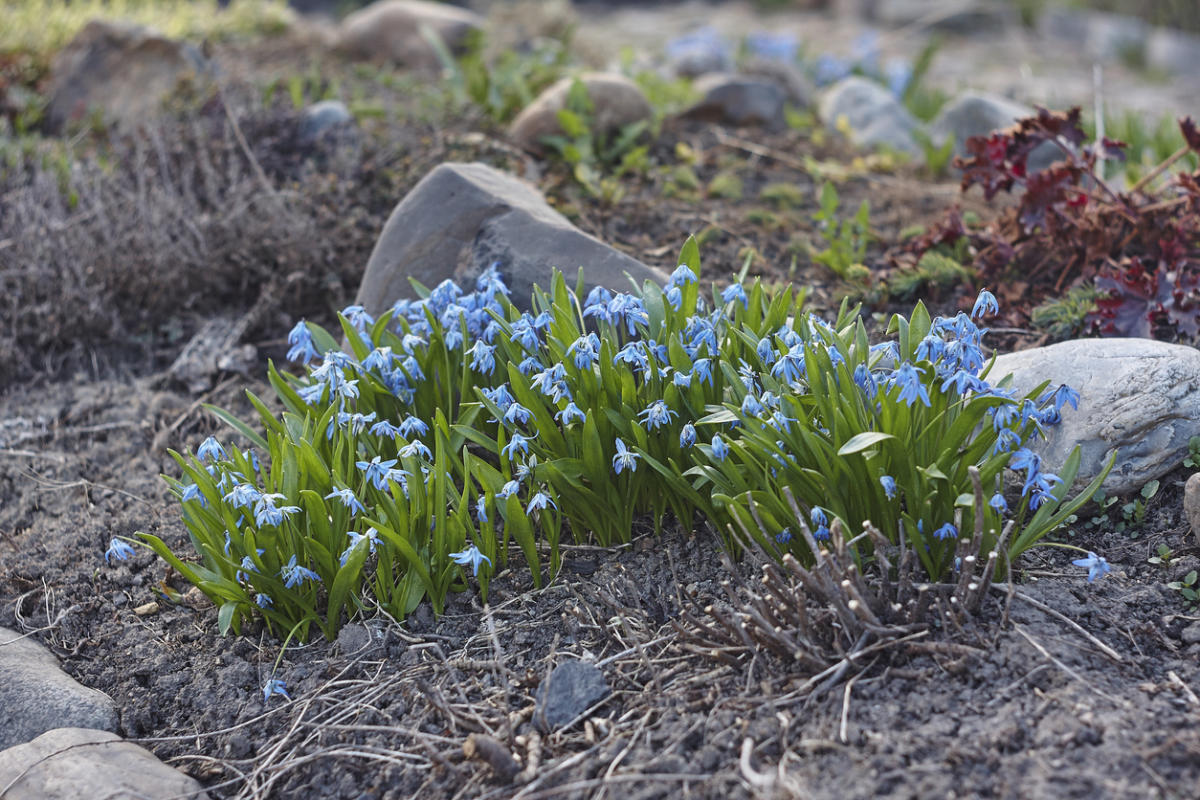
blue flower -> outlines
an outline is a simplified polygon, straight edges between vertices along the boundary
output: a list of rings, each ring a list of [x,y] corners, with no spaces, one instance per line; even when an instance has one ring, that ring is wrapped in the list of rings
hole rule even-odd
[[[889,89],[895,97],[902,98],[912,80],[914,71],[912,66],[909,62],[902,60],[889,60],[885,66],[885,78]]]
[[[904,362],[896,372],[892,379],[895,385],[901,386],[901,390],[898,399],[911,407],[919,398],[926,407],[931,406],[928,390],[921,381],[920,374],[924,371],[908,362]]]
[[[387,482],[391,468],[397,463],[397,459],[382,461],[380,456],[374,456],[370,462],[364,461],[357,461],[356,466],[365,473],[366,479],[374,485],[376,489],[383,491],[387,489]]]
[[[778,543],[783,544],[790,542],[793,536],[789,528],[785,528],[777,534],[775,538]]]
[[[294,362],[299,360],[306,364],[318,356],[311,334],[303,318],[293,328],[289,333],[287,341],[292,346],[286,354],[287,359]]]
[[[958,534],[957,528],[951,523],[945,523],[934,532],[934,537],[940,541],[957,538]]]
[[[1020,437],[1015,432],[1008,428],[1002,428],[992,451],[995,455],[1001,452],[1009,452],[1020,446],[1021,442]]]
[[[574,421],[582,422],[586,421],[586,414],[573,402],[568,402],[567,406],[555,415],[555,419],[565,427],[569,425]]]
[[[566,355],[573,355],[573,362],[578,369],[589,369],[598,357],[601,344],[595,333],[588,333],[579,337],[566,351]]]
[[[1073,409],[1078,410],[1079,394],[1066,384],[1062,384],[1053,392],[1054,410],[1060,413],[1064,405],[1069,404]]]
[[[660,399],[655,401],[648,407],[638,414],[639,418],[642,418],[647,428],[652,431],[664,425],[669,424],[674,416],[678,416],[678,413],[669,408],[665,401]]]
[[[350,488],[344,488],[339,490],[335,490],[329,494],[325,496],[325,499],[340,499],[345,507],[350,509],[352,516],[359,512],[364,511],[364,507]]]
[[[712,388],[713,382],[711,362],[710,358],[701,358],[694,361],[693,366],[693,371],[697,379],[703,383],[707,383]]]
[[[682,449],[689,449],[695,444],[697,436],[696,430],[693,424],[689,422],[684,425],[680,434],[679,442]]]
[[[774,60],[789,63],[795,62],[799,45],[798,39],[794,34],[786,32],[758,32],[749,34],[746,38],[746,46],[754,56],[767,60]]]
[[[682,291],[679,286],[669,286],[664,294],[665,300],[673,310],[678,311],[681,307],[683,298]]]
[[[538,334],[534,319],[526,312],[520,319],[513,323],[510,338],[510,342],[517,344],[527,351],[536,351],[540,345]]]
[[[264,684],[263,691],[264,702],[267,702],[272,695],[280,695],[291,701],[290,695],[289,695],[284,681],[279,679],[270,679]]]
[[[341,315],[347,319],[355,329],[362,333],[366,333],[366,328],[374,323],[374,319],[371,315],[367,313],[362,305],[351,305],[342,310]]]
[[[1006,500],[1002,494],[997,491],[990,499],[988,504],[993,509],[1002,515],[1008,513],[1008,505]]]
[[[520,484],[515,480],[508,480],[497,494],[497,497],[506,499],[516,494],[520,489]]]
[[[473,570],[473,575],[477,576],[481,563],[486,561],[490,567],[492,564],[491,560],[485,555],[473,544],[467,547],[462,551],[454,553],[450,553],[449,557],[457,564],[464,566],[470,565]]]
[[[778,431],[786,433],[790,431],[790,423],[795,422],[797,419],[786,416],[780,409],[771,413],[769,424]]]
[[[556,504],[550,498],[548,495],[542,492],[537,492],[531,498],[528,504],[525,512],[527,516],[532,514],[535,510],[537,511],[544,510],[548,505],[557,508]]]
[[[475,509],[477,521],[482,525],[488,523],[486,496],[480,495],[476,502]]]
[[[298,586],[302,583],[306,581],[320,582],[320,578],[316,573],[305,567],[297,565],[297,556],[293,554],[288,563],[281,568],[280,575],[284,580],[285,587],[290,589]]]
[[[628,334],[632,336],[635,332],[635,324],[649,325],[649,315],[641,299],[626,293],[622,293],[615,296],[609,304],[609,314],[613,322],[624,320]]]
[[[1111,571],[1111,567],[1104,557],[1099,556],[1093,552],[1088,551],[1086,558],[1074,560],[1072,564],[1076,566],[1083,567],[1088,569],[1088,582],[1091,583],[1098,579],[1103,577]]]
[[[399,434],[407,439],[411,439],[414,434],[420,436],[426,434],[429,429],[427,424],[415,416],[409,415],[402,421],[398,427]]]
[[[959,396],[965,396],[968,392],[979,393],[986,392],[988,385],[967,370],[959,369],[944,379],[941,389],[944,394],[953,387]]]
[[[208,436],[197,449],[196,454],[197,458],[202,461],[209,460],[215,461],[227,459],[226,452],[219,442],[212,436]]]
[[[741,413],[750,417],[758,417],[763,414],[765,410],[760,400],[752,393],[747,393],[744,397],[741,406]]]
[[[477,340],[469,352],[472,357],[471,368],[476,371],[490,376],[494,371],[495,367],[494,346],[488,345],[481,340]]]
[[[344,567],[348,559],[355,546],[364,538],[369,539],[369,552],[374,555],[378,538],[378,532],[373,528],[368,528],[366,534],[360,534],[354,531],[347,532],[350,542],[339,558],[339,564]]]
[[[370,433],[375,436],[390,438],[394,440],[401,437],[401,432],[399,428],[387,420],[381,420],[370,427]]]
[[[932,363],[936,361],[943,356],[945,349],[945,341],[941,338],[930,333],[925,336],[918,344],[915,355],[918,360],[927,360]]]
[[[186,502],[192,500],[198,500],[202,508],[207,506],[207,500],[201,493],[198,486],[193,483],[184,487],[181,496],[181,502]]]
[[[229,503],[235,508],[243,507],[250,508],[259,500],[261,494],[254,485],[247,483],[242,483],[234,486],[228,493],[223,496],[224,501]]]
[[[297,506],[291,506],[275,507],[274,500],[283,499],[284,495],[280,493],[260,494],[254,507],[255,521],[258,526],[268,525],[279,526],[285,518],[302,510]]]
[[[814,539],[818,541],[828,541],[831,537],[831,532],[828,526],[821,524],[813,532]]]
[[[626,468],[632,472],[636,472],[638,454],[628,449],[622,439],[618,438],[615,439],[616,454],[612,460],[613,467],[615,474],[619,475]]]
[[[804,346],[801,341],[794,345],[776,361],[771,370],[771,375],[788,383],[795,383],[801,381],[805,375],[805,365]]]
[[[873,373],[868,368],[866,364],[860,363],[855,368],[853,374],[853,379],[868,399],[872,400],[876,397],[878,390],[878,385]]]
[[[970,314],[971,318],[979,319],[986,315],[999,313],[998,303],[994,295],[984,288],[979,294]]]
[[[432,454],[429,448],[419,439],[416,439],[398,450],[398,455],[402,458],[420,457],[425,460],[432,460]]]
[[[1009,428],[1020,417],[1020,408],[1018,404],[1014,402],[990,408],[988,412],[992,417],[994,430],[998,432],[1005,428]]]
[[[129,544],[122,540],[114,537],[110,541],[109,546],[104,555],[106,563],[110,563],[110,558],[115,558],[122,561],[133,555],[135,551]]]
[[[695,273],[686,264],[679,264],[670,277],[668,285],[675,287],[697,282],[698,279]]]
[[[819,506],[813,506],[810,512],[810,519],[813,525],[820,526],[826,526],[828,523],[828,519],[824,510]]]
[[[510,424],[523,424],[527,423],[531,415],[531,411],[519,403],[514,401],[508,406],[503,415],[504,421]]]
[[[897,492],[897,486],[895,480],[891,476],[885,475],[880,477],[879,481],[883,488],[887,499],[894,499]]]
[[[256,593],[255,598],[255,604],[264,609],[273,607],[273,601],[271,597],[264,593]]]
[[[713,457],[720,461],[724,461],[729,452],[729,447],[718,433],[711,439],[711,449]]]
[[[511,461],[515,458],[518,450],[524,455],[528,455],[528,443],[532,438],[526,437],[518,432],[513,432],[507,445],[502,448],[502,452]]]
[[[690,387],[693,377],[693,372],[687,372],[675,371],[672,377],[672,383],[676,386],[682,388],[686,388]]]
[[[722,302],[726,303],[739,302],[743,305],[743,307],[748,309],[749,300],[744,287],[739,283],[734,283],[724,289],[721,294]]]
[[[583,314],[585,318],[591,316],[598,317],[600,321],[610,323],[615,321],[615,317],[610,311],[610,305],[613,299],[611,292],[602,286],[596,286],[589,293],[585,301]]]

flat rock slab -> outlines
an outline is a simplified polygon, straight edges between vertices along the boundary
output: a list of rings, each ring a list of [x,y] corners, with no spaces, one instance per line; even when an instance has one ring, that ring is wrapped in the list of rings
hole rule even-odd
[[[559,665],[542,681],[537,690],[533,718],[534,724],[544,732],[549,732],[569,723],[608,695],[610,690],[602,671],[595,666],[578,660],[569,660]]]
[[[109,732],[82,728],[60,728],[42,734],[32,741],[0,751],[0,784],[5,800],[78,800],[82,798],[136,800],[206,800],[208,796],[199,782],[161,762],[146,750]]]
[[[1012,372],[1015,389],[1023,395],[1045,380],[1068,384],[1080,394],[1079,411],[1065,407],[1061,424],[1048,429],[1048,438],[1032,446],[1055,470],[1062,465],[1076,444],[1081,448],[1081,463],[1077,485],[1094,479],[1115,448],[1119,450],[1117,462],[1102,486],[1107,495],[1128,495],[1178,466],[1187,455],[1189,438],[1200,433],[1200,349],[1150,340],[1113,338],[1071,341],[1000,356],[991,373],[996,380]]]
[[[512,303],[528,311],[534,283],[548,288],[553,267],[562,271],[572,286],[578,269],[583,267],[586,290],[599,285],[615,290],[629,290],[629,274],[639,286],[647,279],[663,285],[668,276],[584,233],[548,205],[539,191],[517,178],[483,164],[446,163],[434,168],[397,206],[385,226],[368,263],[356,301],[375,316],[401,298],[415,298],[409,277],[432,289],[448,278],[468,286],[495,261],[510,290]]]
[[[61,670],[57,657],[38,642],[5,628],[0,628],[0,748],[7,748],[28,742],[46,731],[67,727],[82,727],[116,731],[119,720],[116,704],[107,694],[81,685]],[[0,788],[6,783],[0,779]]]

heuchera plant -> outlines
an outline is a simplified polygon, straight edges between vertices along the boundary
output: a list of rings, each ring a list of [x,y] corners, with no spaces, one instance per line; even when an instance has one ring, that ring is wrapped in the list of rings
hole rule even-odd
[[[1108,335],[1147,337],[1159,333],[1195,339],[1200,332],[1200,172],[1175,174],[1171,180],[1160,180],[1171,165],[1191,152],[1200,153],[1200,135],[1190,117],[1179,121],[1185,145],[1128,189],[1117,189],[1102,178],[1105,160],[1124,159],[1123,143],[1107,139],[1086,146],[1078,107],[1066,113],[1043,110],[1009,129],[967,140],[968,157],[956,159],[955,165],[963,170],[962,189],[981,186],[985,199],[1021,190],[1016,205],[1003,211],[996,221],[981,230],[966,227],[956,208],[942,222],[891,256],[897,266],[912,266],[926,250],[966,239],[982,279],[997,286],[1000,299],[1010,307],[1010,322],[1024,324],[1020,315],[1042,299],[1059,295],[1069,287],[1092,281],[1104,292],[1088,322],[1093,329]],[[1059,160],[1040,171],[1030,171],[1027,161],[1037,148],[1056,148]]]
[[[638,516],[660,526],[668,514],[690,528],[698,516],[724,532],[752,494],[767,509],[786,485],[804,502],[818,531],[837,517],[849,526],[873,519],[918,549],[930,577],[940,580],[952,568],[940,543],[957,536],[959,512],[973,507],[963,483],[968,465],[977,465],[995,491],[985,512],[995,526],[1012,521],[1011,557],[1032,545],[1095,490],[1065,501],[1079,461],[1076,453],[1056,477],[1024,445],[1076,398],[1069,389],[1040,387],[1025,399],[987,381],[981,331],[967,315],[932,321],[923,307],[892,322],[893,341],[871,347],[857,314],[844,305],[833,326],[803,311],[803,295],[732,284],[710,306],[700,293],[698,248],[690,239],[668,284],[629,293],[571,290],[557,272],[548,291],[536,290],[528,313],[510,303],[500,275],[489,269],[468,291],[448,281],[374,319],[358,305],[342,312],[340,338],[302,320],[291,332],[289,358],[305,366],[300,376],[269,369],[269,380],[285,411],[277,415],[251,393],[260,420],[256,428],[214,408],[252,446],[243,451],[209,438],[194,453],[174,454],[184,474],[167,480],[178,496],[198,562],[180,560],[158,537],[138,536],[218,604],[220,629],[238,631],[246,619],[260,616],[272,630],[306,639],[313,625],[332,638],[346,615],[373,605],[400,619],[426,597],[440,613],[447,594],[475,583],[486,598],[490,577],[519,556],[536,586],[559,568],[559,541],[628,542]],[[806,561],[812,554],[770,519],[762,532]],[[1007,466],[1025,485],[1011,512],[999,476]],[[984,292],[975,316],[995,310],[994,298]]]

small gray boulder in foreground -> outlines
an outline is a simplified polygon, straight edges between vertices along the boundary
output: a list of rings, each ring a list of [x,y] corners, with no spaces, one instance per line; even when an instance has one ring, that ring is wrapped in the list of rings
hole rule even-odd
[[[867,78],[852,76],[840,81],[825,91],[819,105],[819,116],[830,131],[839,131],[842,118],[848,123],[850,140],[858,147],[887,146],[897,151],[920,156],[921,151],[914,134],[918,127],[917,121],[885,87]]]
[[[119,721],[115,703],[107,694],[80,684],[60,669],[57,657],[42,645],[9,629],[0,627],[0,749],[22,744],[51,729],[67,727],[83,727],[116,731]],[[0,789],[6,783],[0,779]]]
[[[573,288],[578,268],[584,269],[585,291],[598,285],[622,292],[631,288],[626,273],[640,285],[647,279],[663,285],[668,276],[582,232],[547,204],[538,190],[517,178],[480,163],[447,163],[434,168],[397,206],[385,226],[368,263],[356,302],[375,315],[402,298],[416,298],[408,278],[412,277],[431,290],[447,278],[471,288],[475,278],[495,262],[510,289],[512,303],[528,311],[533,284],[547,288],[554,267],[562,271]]]
[[[1050,470],[1058,470],[1077,443],[1081,448],[1081,465],[1076,485],[1084,485],[1098,474],[1114,449],[1119,449],[1117,460],[1102,489],[1111,496],[1131,493],[1178,466],[1187,453],[1190,436],[1200,434],[1200,349],[1151,340],[1114,338],[1076,340],[999,356],[989,376],[995,382],[1011,372],[1017,392],[1023,395],[1045,380],[1052,380],[1051,388],[1064,382],[1080,394],[1079,410],[1064,407],[1062,424],[1047,429],[1048,438],[1031,446],[1045,459]]]
[[[162,763],[149,752],[109,732],[80,728],[59,728],[43,734],[32,741],[0,752],[0,790],[4,790],[4,800],[77,800],[81,798],[136,798],[140,800],[180,800],[206,800],[208,796],[198,781]]]

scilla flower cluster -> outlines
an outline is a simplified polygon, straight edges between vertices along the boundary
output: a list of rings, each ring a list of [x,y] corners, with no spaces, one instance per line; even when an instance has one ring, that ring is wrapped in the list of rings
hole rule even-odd
[[[995,306],[986,292],[972,315],[931,321],[923,308],[892,321],[893,340],[871,346],[856,313],[844,306],[833,325],[803,311],[804,293],[734,283],[706,302],[700,291],[698,247],[689,239],[667,284],[628,292],[570,287],[559,273],[520,310],[494,268],[481,273],[468,290],[448,281],[375,317],[357,305],[343,310],[338,337],[302,320],[289,334],[289,358],[304,370],[296,376],[269,369],[270,382],[285,411],[277,416],[256,396],[257,428],[215,409],[251,445],[245,450],[209,439],[192,454],[175,455],[184,475],[171,481],[201,564],[183,562],[153,535],[140,538],[218,603],[221,628],[237,630],[246,618],[263,618],[272,629],[307,638],[313,625],[330,638],[346,616],[374,605],[401,619],[426,597],[440,613],[447,593],[475,585],[486,596],[490,576],[516,558],[524,562],[535,586],[558,569],[560,540],[626,543],[639,516],[658,526],[670,515],[689,527],[704,519],[723,532],[752,496],[765,511],[763,537],[808,559],[802,537],[790,537],[779,493],[789,486],[821,534],[835,518],[852,527],[866,520],[923,545],[929,575],[942,578],[961,511],[973,512],[963,487],[969,465],[977,465],[995,491],[986,511],[990,522],[1017,521],[1020,546],[1030,546],[1076,505],[1062,502],[1075,474],[1071,462],[1056,476],[1023,447],[1077,398],[1063,387],[1022,398],[989,383],[977,320]],[[1025,488],[1011,510],[999,477],[1007,466],[1018,470]]]

